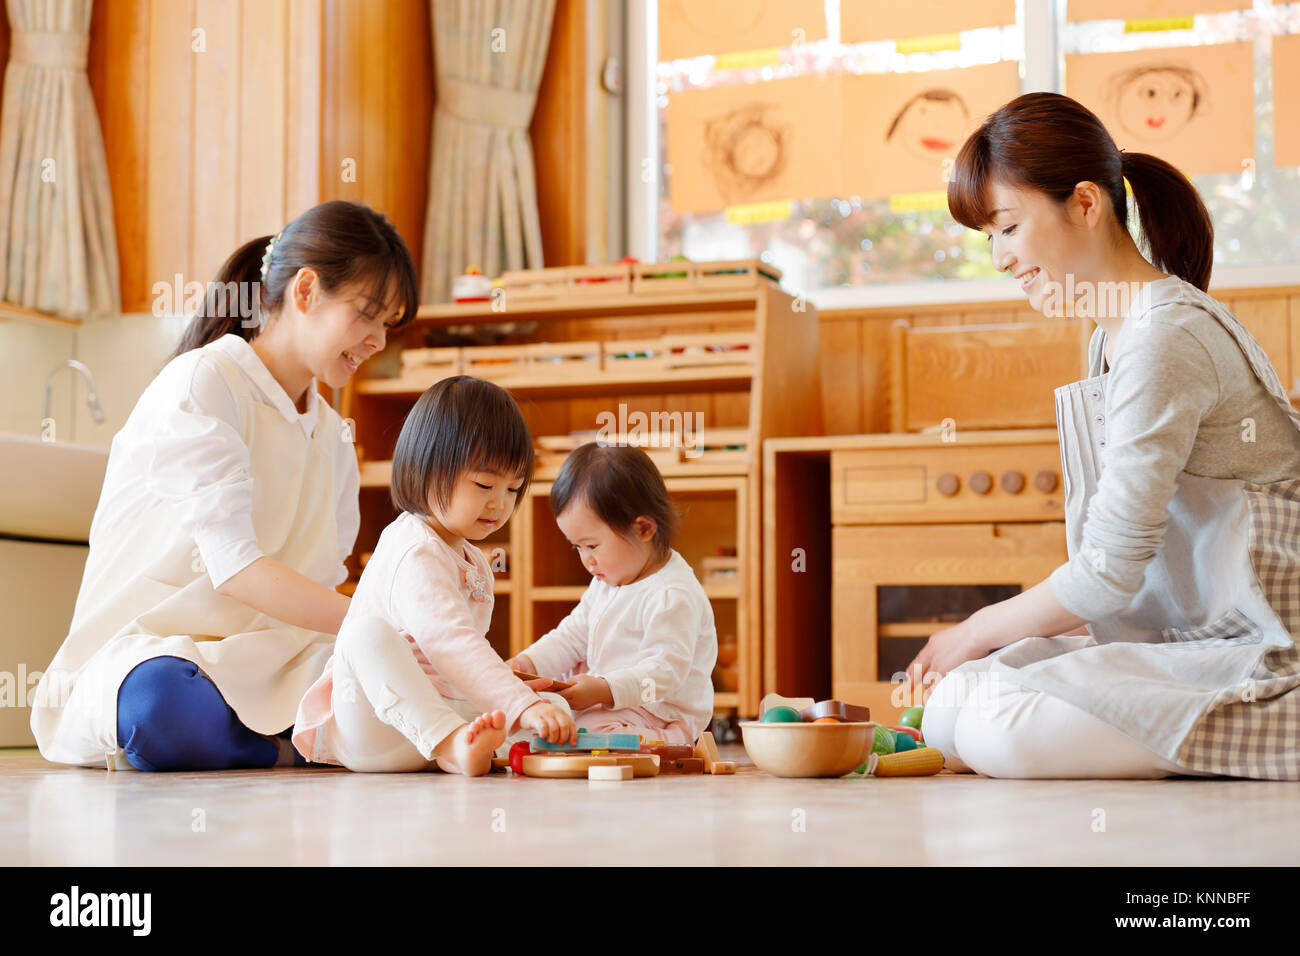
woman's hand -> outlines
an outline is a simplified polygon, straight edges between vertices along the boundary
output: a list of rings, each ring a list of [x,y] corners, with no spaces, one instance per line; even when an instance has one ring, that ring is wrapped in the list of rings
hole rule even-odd
[[[981,617],[981,611],[977,611],[960,624],[935,632],[907,668],[907,676],[915,694],[915,688],[922,688],[922,701],[926,700],[935,683],[947,673],[966,662],[984,657],[995,648],[986,630],[986,618]]]
[[[603,705],[612,709],[613,705],[612,692],[606,680],[588,674],[582,674],[573,678],[573,686],[557,692],[566,700],[575,712],[597,705]]]

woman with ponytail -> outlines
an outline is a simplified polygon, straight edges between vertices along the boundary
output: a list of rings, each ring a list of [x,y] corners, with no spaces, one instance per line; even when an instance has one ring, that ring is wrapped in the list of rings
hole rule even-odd
[[[288,739],[300,697],[322,671],[350,600],[333,589],[347,577],[344,563],[359,530],[359,473],[350,431],[317,389],[317,382],[340,388],[365,360],[385,347],[387,333],[414,320],[418,300],[414,268],[406,244],[386,218],[364,205],[334,200],[305,211],[280,232],[249,241],[227,259],[171,359],[145,390],[112,445],[105,480],[91,529],[89,554],[69,634],[38,686],[31,723],[42,754],[51,761],[119,769],[164,770],[264,767],[293,761]]]
[[[948,187],[949,208],[958,223],[989,233],[994,266],[1018,278],[1033,308],[1053,316],[1069,310],[1098,323],[1090,343],[1090,378],[1055,390],[1063,473],[1068,560],[1036,586],[933,635],[907,670],[912,687],[926,699],[922,733],[956,771],[1003,777],[1164,777],[1174,775],[1300,779],[1300,549],[1300,418],[1262,348],[1232,313],[1208,294],[1214,231],[1205,206],[1187,177],[1157,156],[1120,151],[1096,115],[1063,94],[1035,93],[1018,97],[989,116],[961,148]],[[1128,180],[1148,255],[1129,233]]]

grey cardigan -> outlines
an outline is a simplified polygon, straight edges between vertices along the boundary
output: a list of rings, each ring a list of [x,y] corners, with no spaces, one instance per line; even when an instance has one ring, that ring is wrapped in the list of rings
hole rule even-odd
[[[1142,585],[1146,566],[1161,546],[1178,473],[1265,483],[1300,476],[1300,434],[1255,375],[1238,344],[1198,298],[1203,292],[1176,276],[1150,283],[1126,314],[1115,342],[1113,366],[1107,367],[1104,356],[1106,333],[1097,327],[1090,342],[1090,375],[1106,374],[1105,407],[1107,442],[1096,492],[1087,507],[1080,548],[1070,560],[1053,571],[1049,579],[1053,594],[1068,611],[1091,621],[1127,608]],[[1109,558],[1100,569],[1085,556],[1101,551]]]

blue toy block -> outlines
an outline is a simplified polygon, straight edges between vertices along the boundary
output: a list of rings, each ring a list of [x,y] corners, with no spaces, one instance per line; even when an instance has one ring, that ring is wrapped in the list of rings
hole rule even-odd
[[[598,750],[621,751],[638,751],[641,746],[641,735],[616,733],[612,734],[594,733],[578,730],[576,744],[571,745],[567,742],[552,743],[539,736],[535,736],[530,743],[530,751],[534,753],[551,752],[568,752]]]

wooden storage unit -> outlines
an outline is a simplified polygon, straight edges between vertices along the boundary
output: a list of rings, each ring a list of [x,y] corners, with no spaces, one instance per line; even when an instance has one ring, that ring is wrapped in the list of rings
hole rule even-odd
[[[554,524],[548,493],[568,448],[611,421],[629,421],[637,413],[694,424],[701,413],[703,430],[692,449],[649,448],[685,518],[675,547],[695,568],[712,600],[720,640],[735,634],[736,690],[717,692],[716,709],[754,716],[761,696],[760,507],[761,442],[767,437],[821,434],[817,313],[764,279],[746,286],[681,294],[561,294],[547,298],[507,298],[504,313],[489,303],[427,306],[392,348],[425,348],[423,333],[428,327],[517,323],[532,330],[528,336],[501,346],[463,346],[457,357],[445,352],[423,354],[419,363],[384,363],[400,373],[396,378],[356,377],[343,389],[342,415],[353,420],[362,472],[362,522],[355,554],[372,549],[380,532],[395,516],[388,493],[391,455],[404,417],[423,390],[454,369],[479,369],[514,394],[540,447],[535,481],[510,522],[479,547],[507,546],[511,563],[496,579],[497,607],[490,637],[501,654],[520,652],[573,608],[590,579]],[[473,361],[491,347],[496,366]],[[723,280],[745,280],[744,274],[729,274]],[[353,578],[360,569],[348,559]]]
[[[830,696],[871,707],[874,719],[893,723],[906,702],[892,676],[902,670],[933,632],[961,621],[980,606],[998,602],[1040,582],[1067,559],[1060,457],[1056,429],[960,430],[952,443],[939,434],[883,434],[771,440],[764,444],[764,691],[793,696]]]

